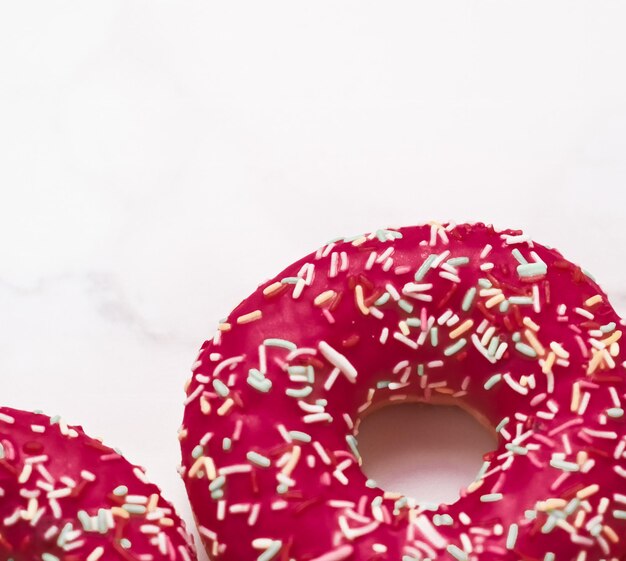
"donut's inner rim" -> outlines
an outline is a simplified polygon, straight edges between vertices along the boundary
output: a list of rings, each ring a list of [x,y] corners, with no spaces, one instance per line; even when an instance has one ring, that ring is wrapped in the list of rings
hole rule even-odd
[[[409,395],[401,401],[396,401],[386,400],[372,404],[358,415],[354,423],[354,429],[352,433],[355,438],[358,437],[359,428],[364,419],[368,417],[375,412],[383,409],[397,405],[412,404],[419,404],[438,407],[456,407],[461,409],[467,413],[483,427],[489,434],[495,445],[494,450],[485,450],[484,454],[495,451],[501,443],[502,438],[485,415],[475,408],[470,406],[463,400],[457,398],[444,396],[432,396],[428,399],[415,395]],[[460,494],[457,499],[451,503],[444,503],[449,506],[461,498]]]

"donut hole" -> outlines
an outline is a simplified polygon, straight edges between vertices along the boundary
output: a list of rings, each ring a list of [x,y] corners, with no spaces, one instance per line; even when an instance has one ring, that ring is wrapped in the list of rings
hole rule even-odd
[[[484,454],[496,448],[495,433],[484,426],[471,414],[457,406],[416,403],[405,403],[385,406],[365,416],[359,427],[358,436],[359,450],[363,460],[362,468],[365,474],[386,491],[401,493],[423,504],[453,504],[460,496],[460,491],[472,482],[482,465]]]

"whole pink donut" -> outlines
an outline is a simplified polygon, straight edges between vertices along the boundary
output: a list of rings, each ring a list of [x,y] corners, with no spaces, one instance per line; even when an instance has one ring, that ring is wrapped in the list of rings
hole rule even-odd
[[[85,434],[80,426],[69,426],[58,417],[51,418],[41,414],[0,407],[0,561],[196,561],[193,546],[181,520],[172,506],[161,497],[159,489],[147,481],[143,469],[129,463],[117,452]]]
[[[216,336],[203,344],[189,383],[181,438],[184,480],[210,557],[226,561],[266,561],[501,560],[590,561],[626,558],[626,426],[624,422],[625,375],[620,346],[622,322],[595,281],[558,252],[535,243],[518,230],[498,230],[482,224],[429,224],[334,240],[284,270],[241,303],[220,326]],[[485,455],[484,467],[455,503],[431,507],[377,486],[362,473],[356,437],[359,421],[375,407],[408,401],[453,403],[469,410],[498,433],[497,449]],[[398,429],[419,431],[419,426]]]

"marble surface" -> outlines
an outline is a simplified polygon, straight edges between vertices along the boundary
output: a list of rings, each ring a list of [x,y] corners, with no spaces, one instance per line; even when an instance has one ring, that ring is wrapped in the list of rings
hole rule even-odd
[[[326,2],[56,2],[2,3],[0,22],[0,392],[2,404],[59,413],[123,449],[131,460],[143,464],[191,522],[184,491],[176,473],[179,453],[175,434],[182,415],[182,386],[200,343],[211,335],[217,321],[260,282],[333,236],[436,219],[481,220],[524,229],[594,272],[619,310],[626,312],[624,251],[626,200],[626,75],[623,70],[625,4],[616,2]],[[413,477],[413,459],[398,457],[390,468],[391,477]],[[430,486],[450,486],[444,475]]]

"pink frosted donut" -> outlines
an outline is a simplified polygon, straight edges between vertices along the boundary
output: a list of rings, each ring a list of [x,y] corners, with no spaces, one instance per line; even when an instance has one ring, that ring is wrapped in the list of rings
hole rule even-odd
[[[430,224],[335,240],[287,268],[241,303],[220,326],[217,335],[203,345],[189,382],[181,437],[184,479],[209,555],[224,561],[332,561],[501,560],[590,561],[626,558],[626,430],[623,405],[626,387],[620,345],[622,322],[595,281],[555,250],[534,243],[520,231],[498,230],[482,224],[448,225]],[[375,407],[406,401],[454,403],[471,411],[498,434],[497,450],[487,453],[481,471],[456,502],[433,507],[379,487],[362,473],[356,437],[360,420]],[[398,429],[420,431],[420,426]]]
[[[143,469],[129,463],[119,453],[86,435],[80,427],[67,425],[58,418],[0,407],[0,560],[6,561],[192,561],[196,558],[192,544],[183,524],[171,505],[162,498],[158,488],[147,481]]]

